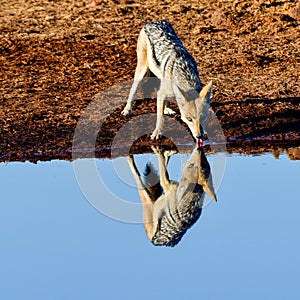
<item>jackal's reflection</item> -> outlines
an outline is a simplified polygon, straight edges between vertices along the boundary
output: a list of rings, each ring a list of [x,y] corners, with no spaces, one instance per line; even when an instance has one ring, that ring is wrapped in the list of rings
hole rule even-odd
[[[168,161],[173,152],[165,151],[160,151],[157,147],[152,150],[157,154],[159,167],[159,174],[155,171],[150,163],[147,164],[144,178],[141,177],[134,161],[133,156],[128,156],[128,161],[139,190],[139,194],[143,207],[143,218],[145,230],[148,237],[154,245],[175,246],[181,239],[185,233],[199,218],[202,210],[204,195],[206,193],[216,201],[216,197],[213,186],[209,164],[203,150],[195,148],[187,162],[184,165],[179,182],[170,181],[167,170]]]

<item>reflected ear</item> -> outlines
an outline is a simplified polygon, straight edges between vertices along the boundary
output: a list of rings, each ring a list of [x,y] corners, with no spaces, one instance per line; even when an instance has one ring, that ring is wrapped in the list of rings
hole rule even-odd
[[[210,101],[211,96],[212,92],[213,82],[211,81],[200,91],[199,96],[199,98],[202,100],[204,100],[209,103]]]
[[[217,202],[217,198],[212,184],[211,175],[208,183],[208,185],[203,185],[203,188],[204,192],[216,202]]]

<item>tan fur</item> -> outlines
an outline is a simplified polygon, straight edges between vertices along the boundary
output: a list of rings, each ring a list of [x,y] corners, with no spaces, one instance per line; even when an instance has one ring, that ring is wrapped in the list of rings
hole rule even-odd
[[[160,88],[157,93],[157,120],[155,129],[151,135],[151,139],[158,139],[161,135],[163,124],[163,114],[172,114],[175,112],[166,106],[165,98],[175,95],[181,115],[182,120],[187,124],[191,131],[194,138],[203,137],[209,106],[212,89],[212,81],[200,91],[201,87],[194,60],[193,59],[178,39],[170,24],[164,21],[148,23],[140,32],[137,44],[137,66],[135,72],[133,84],[130,91],[127,103],[122,113],[124,115],[130,115],[132,110],[132,103],[134,99],[134,95],[140,82],[150,71],[161,80]],[[192,99],[188,99],[187,94],[193,89],[198,92],[198,96]]]
[[[157,155],[159,167],[159,182],[163,190],[160,196],[151,199],[149,189],[143,182],[134,161],[133,156],[126,157],[138,187],[140,199],[143,206],[143,217],[144,225],[147,236],[154,244],[159,245],[174,246],[181,238],[186,231],[198,218],[203,204],[204,192],[206,192],[213,200],[217,201],[213,186],[209,165],[204,153],[203,149],[195,149],[189,159],[185,164],[179,182],[170,181],[167,170],[167,166],[169,158],[172,153],[166,152],[161,152],[158,148],[152,148]],[[170,224],[170,229],[167,228]]]

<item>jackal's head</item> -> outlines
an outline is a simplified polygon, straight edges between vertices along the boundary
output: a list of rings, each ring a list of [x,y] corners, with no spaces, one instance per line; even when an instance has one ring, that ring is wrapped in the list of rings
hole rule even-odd
[[[180,111],[181,115],[181,119],[187,124],[193,136],[197,141],[201,139],[202,141],[204,134],[206,121],[208,117],[208,114],[210,105],[210,101],[212,90],[213,85],[211,80],[200,92],[194,99],[189,99],[185,94],[181,92],[181,97],[179,97],[178,104]]]

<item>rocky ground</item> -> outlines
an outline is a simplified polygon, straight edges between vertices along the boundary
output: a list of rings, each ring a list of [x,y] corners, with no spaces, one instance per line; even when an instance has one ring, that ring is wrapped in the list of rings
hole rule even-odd
[[[75,128],[86,107],[100,93],[115,85],[132,79],[136,63],[135,48],[139,31],[146,22],[165,19],[171,23],[183,43],[196,60],[202,82],[214,81],[212,107],[220,122],[228,143],[227,147],[230,152],[255,153],[266,151],[281,151],[298,147],[300,132],[300,1],[176,1],[160,1],[108,0],[96,2],[72,1],[12,1],[2,0],[0,14],[0,63],[1,67],[0,104],[0,160],[29,160],[61,158],[71,159],[72,142]],[[117,131],[131,119],[120,116],[122,103],[106,121],[97,142],[100,156],[109,156],[112,142]],[[137,103],[135,107],[136,114],[156,112],[155,98],[144,103]],[[145,149],[151,143],[146,135],[142,140]],[[103,108],[108,105],[104,101]],[[180,119],[178,114],[173,117]]]

